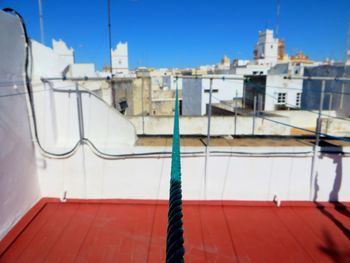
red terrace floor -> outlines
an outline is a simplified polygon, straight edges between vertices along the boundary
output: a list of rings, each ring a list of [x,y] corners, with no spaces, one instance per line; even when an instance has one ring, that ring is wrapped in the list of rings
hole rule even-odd
[[[278,208],[269,203],[215,202],[202,203],[186,202],[184,206],[184,218],[186,262],[238,262],[242,263],[259,262],[350,262],[350,221],[349,204],[341,209],[335,209],[332,204],[326,204],[326,209],[318,209],[312,203],[290,204]],[[28,262],[32,263],[47,262],[164,262],[167,218],[167,206],[165,202],[105,201],[98,202],[88,201],[81,202],[73,201],[65,203],[44,199],[35,206],[0,243],[0,262]]]

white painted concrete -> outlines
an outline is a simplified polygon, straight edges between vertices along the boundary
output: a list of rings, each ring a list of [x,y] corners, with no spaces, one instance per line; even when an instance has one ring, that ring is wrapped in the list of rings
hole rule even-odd
[[[255,135],[291,135],[291,127],[276,123],[279,122],[306,129],[315,129],[317,117],[317,112],[302,111],[296,110],[284,110],[280,111],[266,112],[272,114],[265,117],[276,122],[274,122],[257,117],[255,121]],[[128,116],[128,119],[132,122],[135,127],[137,134],[143,134],[142,123],[144,120],[144,133],[150,135],[172,135],[173,119],[171,116]],[[335,111],[324,111],[322,121],[322,132],[337,136],[350,136],[350,119],[331,119],[327,116],[336,116]],[[182,135],[207,135],[208,116],[180,116],[180,130]],[[234,134],[234,116],[212,116],[211,121],[211,133],[213,136],[226,135],[230,135]],[[237,124],[236,135],[252,135],[253,120],[253,116],[237,116]]]
[[[67,66],[71,64],[71,61],[66,59],[66,58],[59,55],[52,49],[41,44],[35,40],[31,40],[32,58],[33,71],[34,81],[36,77],[40,78],[41,77],[62,77],[62,73],[66,68]]]
[[[67,93],[57,92],[50,89],[47,83],[44,88],[40,83],[35,89],[34,97],[39,139],[40,142],[45,149],[53,153],[62,153],[73,148],[80,139],[77,98],[75,90],[75,84],[68,81],[56,81],[53,86],[60,90],[71,90],[71,93]],[[100,147],[108,145],[110,149],[117,149],[121,147],[130,146],[134,145],[136,138],[136,133],[133,124],[128,121],[124,115],[122,115],[115,109],[93,95],[82,93],[82,109],[84,129],[84,136],[95,144]]]
[[[97,77],[97,75],[95,71],[95,65],[91,63],[87,64],[73,64],[69,65],[67,72],[66,77],[73,78],[95,77]]]
[[[0,74],[1,78],[0,99],[0,193],[0,241],[9,230],[37,201],[41,197],[39,183],[36,171],[36,165],[34,147],[32,140],[28,113],[26,96],[22,94],[27,90],[24,84],[23,72],[25,60],[24,34],[19,19],[12,15],[6,14],[0,10]]]
[[[107,106],[107,104],[93,96],[84,93],[82,96],[83,107],[84,127],[85,137],[94,143],[97,148],[103,148],[118,149],[122,147],[130,147],[134,145],[137,139],[135,128],[132,123],[127,120],[125,116],[120,113],[112,107]]]
[[[45,85],[40,81],[41,77],[62,77],[62,71],[72,68],[72,74],[76,77],[84,73],[93,74],[94,70],[93,64],[77,64],[69,65],[51,49],[38,43],[33,40],[33,79],[34,101],[38,130],[39,140],[44,149],[53,153],[60,154],[71,150],[76,144],[80,138],[78,119],[78,109],[75,83],[70,81],[52,81],[52,87],[60,90],[73,91],[69,93],[65,93],[53,91],[48,84]],[[116,150],[117,148],[134,145],[136,138],[135,128],[126,118],[117,111],[94,96],[86,94],[82,94],[82,108],[84,120],[84,137],[88,139],[98,146],[104,146],[108,144],[109,148]],[[95,89],[98,85],[103,86],[103,82],[98,83],[94,82],[81,84],[89,90]],[[102,90],[102,97],[106,97],[106,92]],[[78,90],[83,90],[80,86]]]
[[[74,64],[74,52],[73,48],[68,48],[66,44],[63,40],[57,40],[53,39],[52,42],[53,51],[59,56],[68,64]]]
[[[183,198],[187,200],[272,200],[275,194],[282,200],[308,200],[311,165],[312,156],[269,157],[235,156],[228,154],[221,156],[211,154],[209,160],[206,189],[204,191],[204,156],[182,156]],[[39,170],[40,181],[44,196],[61,197],[64,191],[68,192],[67,198],[109,198],[132,199],[167,199],[169,191],[169,182],[171,161],[170,157],[164,158],[157,156],[145,158],[122,158],[118,160],[106,160],[96,157],[87,146],[83,146],[70,160],[45,159],[45,169]],[[327,201],[333,198],[337,194],[339,201],[350,201],[350,176],[349,178],[350,158],[336,155],[321,155],[318,161],[317,170],[317,180],[318,186],[317,201]],[[171,150],[168,148],[147,148],[143,146],[143,150],[154,151]],[[298,149],[280,147],[274,151],[298,151]],[[228,151],[242,151],[242,147],[219,149]],[[273,150],[265,146],[264,151]],[[196,148],[198,152],[204,148]],[[311,147],[306,149],[312,151]]]
[[[39,141],[44,148],[49,151],[55,153],[62,153],[69,149],[72,149],[79,139],[79,129],[77,107],[77,98],[75,93],[70,93],[72,94],[55,92],[47,85],[43,86],[43,84],[39,83],[34,88],[35,111],[36,115]],[[54,87],[64,90],[75,89],[74,84],[69,82],[61,82],[63,83],[56,82]]]
[[[283,116],[288,118],[288,123],[295,126],[307,128],[308,127],[315,127],[318,116],[318,112],[316,111],[313,112],[300,110],[279,110],[281,111],[276,111],[270,112],[278,115]],[[323,111],[323,115],[324,114],[328,116],[336,116],[336,112],[334,111]]]
[[[158,116],[156,117],[146,116],[143,118],[140,116],[127,117],[135,126],[137,134],[143,134],[142,126],[142,122],[144,118],[144,133],[150,135],[172,135],[173,131],[173,117]],[[180,133],[183,135],[207,135],[207,116],[182,116],[180,119]],[[255,135],[290,135],[290,127],[267,121],[260,118],[256,118],[255,129]],[[213,136],[226,135],[230,135],[234,134],[234,117],[224,116],[212,116],[211,121],[211,133]],[[237,119],[237,130],[236,128],[237,135],[252,135],[253,117],[238,116]],[[268,117],[276,121],[288,123],[288,117]]]

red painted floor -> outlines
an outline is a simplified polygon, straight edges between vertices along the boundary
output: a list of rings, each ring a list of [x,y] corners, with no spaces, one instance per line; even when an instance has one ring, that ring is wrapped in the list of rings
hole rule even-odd
[[[289,204],[279,208],[267,203],[252,203],[232,202],[228,203],[214,202],[203,204],[187,202],[184,206],[185,256],[186,262],[238,262],[242,263],[259,262],[350,262],[350,217],[349,206],[337,209],[330,203],[323,209],[316,208],[313,204]],[[164,262],[167,219],[167,205],[163,202],[139,202],[122,201],[110,202],[73,202],[61,203],[54,201],[43,201],[25,216],[0,244],[0,262],[145,262]]]

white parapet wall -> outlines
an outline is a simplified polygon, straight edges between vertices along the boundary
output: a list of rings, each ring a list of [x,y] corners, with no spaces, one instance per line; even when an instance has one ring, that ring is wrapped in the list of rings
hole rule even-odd
[[[266,112],[265,118],[255,117],[254,135],[284,135],[282,136],[294,135],[295,131],[306,132],[297,128],[313,131],[315,128],[318,115],[317,112],[301,111],[300,110],[292,111],[284,110],[286,111],[280,111]],[[172,135],[172,127],[173,117],[169,116],[128,116],[128,118],[135,126],[137,134],[154,135]],[[350,119],[342,118],[344,119],[331,118],[336,116],[335,111],[324,111],[322,121],[322,132],[336,136],[350,136]],[[182,135],[207,135],[208,116],[180,116],[180,131]],[[235,131],[235,116],[214,116],[211,117],[211,135],[215,136],[228,135],[234,135]],[[252,135],[254,118],[251,116],[241,116],[237,115],[237,120],[236,135]]]
[[[37,81],[38,78],[44,77],[62,77],[63,72],[71,63],[71,59],[67,59],[67,57],[59,55],[52,49],[34,40],[31,40],[32,64],[33,66],[32,73],[34,81]]]
[[[204,152],[204,148],[196,147],[192,148],[182,148],[182,157],[183,199],[188,200],[241,200],[272,201],[276,195],[280,201],[294,200],[303,201],[310,200],[310,195],[318,201],[327,201],[331,200],[350,201],[350,179],[348,175],[350,171],[350,157],[333,154],[324,154],[319,156],[316,166],[316,184],[310,187],[310,182],[312,158],[312,147],[259,147],[211,148],[208,160],[208,170],[205,174],[205,154],[185,154],[185,152]],[[126,199],[151,199],[155,200],[168,198],[171,163],[171,157],[160,154],[151,156],[126,156],[110,160],[97,157],[88,146],[82,146],[72,158],[64,160],[42,158],[43,167],[39,169],[40,181],[44,196],[55,197],[61,197],[66,193],[67,198]],[[134,148],[134,152],[154,152],[171,151],[171,148],[154,148],[141,147]],[[259,153],[263,154],[259,156],[251,156],[247,153]],[[238,156],[236,152],[246,152]],[[216,151],[227,152],[220,154]]]
[[[128,119],[134,124],[137,134],[156,135],[172,135],[173,131],[173,117],[169,116],[128,116]],[[183,135],[207,135],[208,116],[182,116],[180,119],[180,133]],[[282,125],[259,118],[255,118],[255,135],[290,135],[290,127]],[[235,124],[234,117],[226,116],[212,116],[211,121],[211,135],[215,136],[228,135],[233,135],[235,130],[234,128]],[[253,117],[241,116],[237,116],[237,124],[236,135],[252,135],[253,131]],[[278,122],[288,123],[288,117],[268,117]]]
[[[89,140],[98,147],[106,147],[114,151],[122,147],[132,147],[137,139],[134,125],[115,109],[93,94],[91,90],[102,87],[102,81],[99,85],[95,82],[76,83],[72,81],[55,80],[48,83],[42,82],[41,78],[62,78],[64,73],[69,77],[94,77],[94,64],[71,64],[72,61],[66,58],[71,54],[73,57],[73,50],[67,48],[66,44],[62,41],[53,41],[54,49],[49,48],[35,41],[32,41],[32,53],[33,79],[32,83],[34,94],[33,96],[36,116],[36,120],[39,142],[46,151],[56,154],[61,154],[71,151],[79,141],[81,136]],[[80,118],[83,125],[82,131],[80,131],[79,124],[79,110],[78,99],[81,99],[81,114]],[[76,89],[78,89],[80,96],[77,95]],[[128,47],[121,46],[123,50]]]
[[[0,11],[0,80],[1,84],[0,93],[0,184],[0,241],[9,230],[41,197],[38,178],[36,171],[36,164],[34,146],[31,135],[29,116],[27,109],[26,87],[24,81],[25,50],[24,35],[20,20],[15,16]]]
[[[79,116],[78,98],[76,91],[76,84],[68,81],[57,81],[52,84],[41,84],[37,87],[34,96],[37,128],[39,141],[42,146],[46,151],[57,154],[61,154],[71,150],[80,141]],[[134,126],[121,114],[117,110],[110,106],[101,99],[78,86],[81,102],[81,120],[83,124],[82,136],[89,140],[97,146],[115,150],[121,147],[133,147],[137,138]]]
[[[66,44],[63,40],[57,40],[53,39],[52,42],[53,51],[59,56],[68,64],[74,64],[74,52],[73,48],[68,48]]]

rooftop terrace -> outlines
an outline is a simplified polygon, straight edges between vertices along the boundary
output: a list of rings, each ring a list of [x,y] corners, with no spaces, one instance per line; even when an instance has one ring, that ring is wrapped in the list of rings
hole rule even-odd
[[[184,205],[185,257],[186,262],[307,262],[347,262],[350,257],[350,220],[349,203],[345,204],[285,203],[280,208],[271,202],[196,202],[186,201]],[[167,203],[163,201],[70,201],[63,203],[53,199],[42,199],[17,225],[0,243],[0,262],[164,262],[167,219]]]

